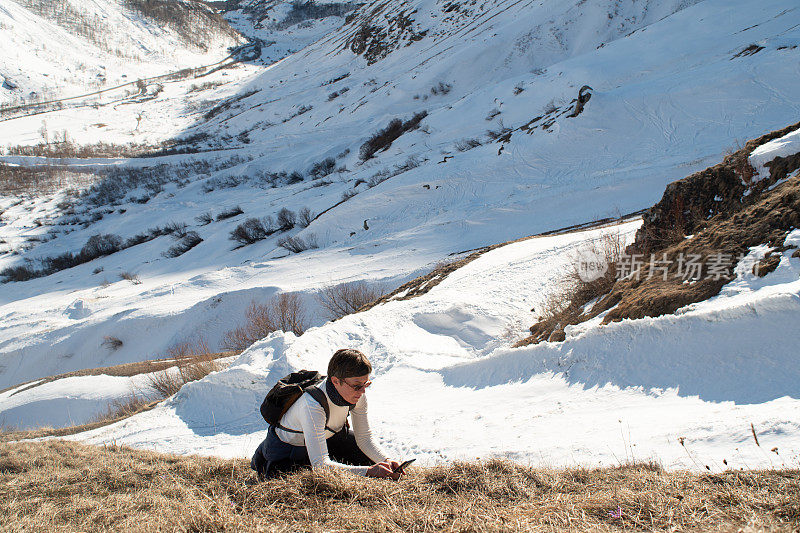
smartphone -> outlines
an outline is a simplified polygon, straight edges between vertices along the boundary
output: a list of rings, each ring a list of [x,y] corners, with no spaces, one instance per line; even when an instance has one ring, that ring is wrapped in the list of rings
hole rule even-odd
[[[401,465],[394,470],[394,472],[401,472],[408,466],[415,461],[415,458],[412,458],[412,459],[404,461]]]

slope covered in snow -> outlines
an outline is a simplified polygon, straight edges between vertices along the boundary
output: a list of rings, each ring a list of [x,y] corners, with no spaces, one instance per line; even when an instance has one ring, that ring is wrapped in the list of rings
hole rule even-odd
[[[243,41],[229,26],[198,2],[175,1],[172,7],[161,1],[147,3],[137,0],[63,0],[56,2],[37,0],[7,0],[0,8],[0,75],[3,81],[0,88],[0,103],[9,105],[76,95],[181,69],[215,62],[227,55],[227,49]],[[13,138],[3,138],[3,145],[11,142]]]
[[[249,60],[201,78],[178,80],[136,102],[52,111],[0,122],[0,137],[21,145],[37,144],[43,120],[50,131],[67,131],[78,143],[155,144],[178,137],[189,153],[146,158],[49,159],[5,154],[0,162],[59,182],[53,193],[0,197],[0,268],[42,268],[50,258],[80,251],[94,234],[142,242],[51,275],[0,285],[0,388],[60,372],[154,358],[173,345],[203,336],[214,349],[251,300],[296,291],[309,307],[313,329],[299,338],[278,333],[251,348],[231,369],[189,386],[166,406],[86,437],[178,451],[247,455],[264,430],[253,409],[269,380],[300,366],[321,367],[335,345],[355,345],[374,356],[378,378],[373,392],[379,435],[398,452],[434,459],[499,453],[529,460],[607,464],[634,445],[637,459],[653,454],[670,466],[692,466],[684,448],[674,447],[677,436],[695,439],[704,459],[729,462],[738,442],[741,464],[763,464],[773,457],[744,447],[750,421],[769,430],[784,451],[799,419],[790,380],[797,376],[786,349],[796,341],[785,332],[762,357],[750,357],[760,344],[795,325],[796,286],[771,274],[780,298],[761,293],[754,308],[734,302],[655,319],[573,329],[565,342],[510,350],[532,321],[531,307],[546,296],[568,251],[590,233],[529,240],[496,250],[458,271],[424,298],[387,304],[327,325],[313,298],[317,290],[338,282],[365,279],[395,286],[471,249],[648,207],[660,197],[666,184],[716,162],[735,143],[786,125],[797,112],[798,8],[788,1],[616,2],[421,2],[370,2],[346,15],[316,19],[305,34],[279,24],[290,8],[273,3],[274,17],[258,31],[265,57],[286,57],[268,67]],[[243,247],[229,235],[248,218],[274,218],[283,207],[298,213],[304,206],[317,215],[307,227],[295,226]],[[177,240],[150,228],[184,224],[202,240],[178,257],[168,257]],[[278,243],[288,237],[318,244],[318,248],[292,254]],[[744,383],[740,369],[756,372],[763,385]],[[574,429],[552,438],[547,429],[563,422]],[[123,343],[113,352],[102,344],[108,335]],[[687,330],[692,355],[676,337]],[[592,437],[599,434],[608,447],[599,451]],[[242,6],[233,22],[249,21]],[[722,349],[737,363],[725,368]],[[86,191],[81,196],[65,189],[68,184]],[[119,279],[133,273],[142,283]],[[486,430],[499,436],[487,444]],[[222,216],[236,206],[242,214]]]
[[[248,301],[281,291],[299,291],[307,296],[327,284],[361,278],[397,284],[425,270],[449,254],[652,205],[667,183],[714,162],[734,142],[783,125],[799,106],[795,96],[796,8],[780,0],[759,4],[707,1],[696,4],[623,4],[605,17],[587,16],[610,6],[598,0],[579,5],[486,3],[457,14],[436,3],[419,3],[411,28],[419,36],[371,63],[351,51],[356,22],[384,4],[364,5],[348,25],[265,70],[251,66],[215,73],[211,80],[242,79],[240,93],[232,97],[235,83],[195,91],[196,79],[175,83],[141,105],[58,111],[0,123],[4,136],[35,141],[43,119],[52,131],[68,129],[76,140],[123,142],[205,134],[193,149],[226,146],[225,150],[150,159],[59,160],[73,170],[120,169],[120,174],[102,174],[94,192],[75,200],[63,191],[44,198],[3,198],[3,269],[81,249],[93,234],[117,234],[123,241],[171,222],[186,223],[203,241],[178,258],[162,257],[175,242],[167,235],[39,279],[3,285],[1,298],[5,326],[0,338],[3,385],[79,368],[148,359],[201,330],[213,346]],[[305,206],[321,215],[308,225],[238,248],[228,235],[247,218],[273,216],[284,207],[296,212]],[[362,144],[396,117],[405,120],[427,111],[419,125],[367,160],[360,158]],[[321,249],[289,256],[277,241],[288,236],[316,241]],[[194,218],[209,213],[214,217],[238,205],[244,214],[205,225]],[[4,162],[42,168],[54,161],[6,155]],[[112,354],[100,345],[108,335],[131,341]],[[593,88],[581,114],[572,118],[581,86]],[[67,310],[80,300],[92,314],[70,319]],[[141,284],[116,281],[123,271],[138,274]],[[755,41],[764,44],[758,53],[739,54]],[[530,33],[530,47],[508,46]],[[120,117],[94,128],[108,112]],[[141,122],[130,114],[147,110]]]
[[[308,331],[301,337],[278,332],[252,346],[226,370],[185,386],[175,397],[154,410],[74,438],[94,443],[114,442],[174,452],[247,457],[264,436],[265,424],[256,410],[269,385],[284,374],[302,368],[323,369],[333,349],[352,345],[368,353],[374,365],[374,383],[368,394],[373,427],[382,443],[398,457],[417,457],[427,462],[500,456],[538,465],[614,465],[627,460],[655,460],[668,468],[711,469],[797,466],[800,454],[795,436],[800,426],[800,401],[797,397],[800,374],[795,358],[800,318],[800,258],[785,257],[776,271],[760,279],[749,271],[762,250],[755,249],[736,269],[737,277],[719,297],[671,316],[602,325],[597,322],[569,330],[567,341],[510,349],[521,328],[516,321],[532,303],[540,302],[582,248],[607,231],[631,238],[638,221],[615,227],[532,239],[497,248],[458,270],[425,295],[407,301],[394,301]],[[752,441],[751,422],[759,434],[760,448]],[[800,231],[793,232],[790,243],[800,238]]]

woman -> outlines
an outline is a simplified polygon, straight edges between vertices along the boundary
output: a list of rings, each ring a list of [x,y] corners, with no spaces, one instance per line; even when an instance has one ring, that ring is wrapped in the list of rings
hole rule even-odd
[[[362,352],[352,349],[340,349],[333,354],[328,366],[328,378],[303,393],[281,418],[278,425],[269,427],[267,438],[259,445],[251,461],[252,468],[257,471],[260,479],[266,479],[279,473],[291,471],[299,467],[310,466],[314,469],[335,468],[370,477],[398,479],[402,473],[394,471],[400,466],[398,462],[389,458],[386,453],[374,440],[368,423],[366,389],[370,384],[371,363]],[[352,431],[347,423],[347,416],[352,413]],[[326,416],[326,403],[330,416]]]

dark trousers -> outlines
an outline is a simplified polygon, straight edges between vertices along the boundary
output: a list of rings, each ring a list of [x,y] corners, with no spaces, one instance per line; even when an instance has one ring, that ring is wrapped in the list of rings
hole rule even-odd
[[[278,437],[273,426],[270,427],[266,438],[257,448],[251,461],[251,466],[258,474],[260,479],[267,479],[274,476],[294,471],[300,468],[310,468],[310,461],[305,446],[294,446],[284,442]],[[358,448],[353,431],[346,426],[326,440],[330,459],[345,464],[360,466],[370,466],[374,463]]]

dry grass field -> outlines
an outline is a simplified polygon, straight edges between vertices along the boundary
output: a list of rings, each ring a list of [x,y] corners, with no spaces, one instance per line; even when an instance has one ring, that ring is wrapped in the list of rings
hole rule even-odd
[[[399,482],[361,478],[333,472],[318,474],[306,471],[281,479],[258,483],[247,461],[175,456],[118,447],[95,447],[55,439],[47,442],[0,443],[0,522],[7,531],[515,531],[797,531],[800,526],[800,470],[733,471],[717,474],[666,472],[651,463],[600,469],[535,469],[500,460],[411,469]]]

